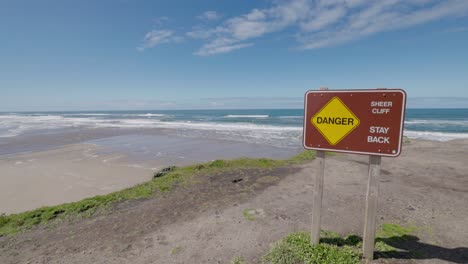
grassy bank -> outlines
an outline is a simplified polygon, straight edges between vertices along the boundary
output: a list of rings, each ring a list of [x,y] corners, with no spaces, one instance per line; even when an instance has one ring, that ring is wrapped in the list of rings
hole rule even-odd
[[[310,234],[305,232],[300,232],[292,233],[280,240],[274,243],[266,254],[262,258],[262,263],[275,264],[317,263],[326,264],[334,264],[338,263],[347,264],[356,264],[361,263],[362,253],[361,254],[362,242],[362,238],[356,235],[350,235],[343,237],[336,233],[322,230],[320,242],[317,246],[310,243]],[[395,246],[402,243],[410,239],[410,235],[416,230],[414,227],[405,227],[395,224],[383,224],[377,233],[375,250],[378,257],[384,257],[400,251]],[[231,263],[244,264],[248,263],[240,255],[233,259]]]
[[[315,157],[315,152],[311,151],[305,151],[297,155],[286,160],[260,159],[243,158],[231,160],[220,160],[178,168],[170,172],[163,176],[135,186],[130,188],[104,195],[87,198],[77,202],[68,203],[55,206],[44,207],[29,211],[17,214],[5,215],[0,215],[0,235],[13,234],[40,224],[46,224],[51,221],[63,219],[71,216],[76,217],[88,217],[99,212],[107,209],[118,203],[126,201],[148,198],[159,193],[169,192],[174,186],[182,184],[188,184],[192,178],[197,175],[215,174],[233,170],[254,169],[268,169],[302,163],[311,160]]]

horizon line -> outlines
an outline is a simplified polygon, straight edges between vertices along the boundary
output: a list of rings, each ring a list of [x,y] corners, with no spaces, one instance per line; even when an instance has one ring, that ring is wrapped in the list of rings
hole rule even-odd
[[[51,113],[82,112],[120,112],[143,111],[208,111],[231,110],[304,110],[304,108],[195,108],[191,109],[137,109],[129,110],[131,109],[123,110],[119,110],[115,109],[109,110],[53,110],[34,110],[22,111],[24,110],[18,111],[0,111],[1,114],[24,113],[41,113],[39,112]],[[406,110],[427,109],[468,109],[468,105],[467,107],[407,107]]]

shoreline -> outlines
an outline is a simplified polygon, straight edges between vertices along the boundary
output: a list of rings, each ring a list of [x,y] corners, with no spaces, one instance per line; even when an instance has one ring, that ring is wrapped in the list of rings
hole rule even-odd
[[[0,115],[0,155],[22,152],[43,150],[53,147],[116,136],[135,134],[142,135],[168,135],[197,138],[240,141],[280,147],[288,147],[292,148],[302,145],[302,135],[303,109],[265,109],[261,110],[243,109],[234,109],[224,110],[217,110],[197,110],[179,111],[175,110],[159,111],[153,110],[131,111],[90,111],[52,112],[6,113]],[[455,139],[468,139],[468,128],[467,109],[407,109],[404,135],[413,139],[422,139],[435,140],[444,142]]]
[[[118,138],[127,136],[132,137],[157,136],[178,137],[183,138],[215,140],[220,142],[227,141],[239,142],[241,144],[256,144],[288,149],[297,149],[302,147],[302,133],[296,137],[292,137],[290,142],[295,144],[281,145],[276,145],[274,141],[268,142],[256,142],[251,138],[225,138],[218,135],[218,131],[168,128],[148,128],[144,127],[138,128],[104,127],[95,128],[85,127],[77,127],[75,128],[67,128],[35,133],[28,133],[12,137],[0,137],[0,159],[11,156],[55,149],[71,144],[90,143],[94,144],[111,141]],[[412,140],[423,141],[446,142],[461,140],[468,140],[468,133],[443,132],[425,131],[412,131],[405,130],[404,137]],[[445,138],[443,139],[436,137],[440,134],[444,134]],[[430,136],[430,138],[420,137],[419,134]]]
[[[0,185],[0,214],[4,213],[8,214],[21,212],[38,208],[42,206],[48,206],[77,201],[85,198],[109,193],[131,187],[151,179],[155,171],[167,166],[182,166],[219,159],[232,159],[242,157],[258,158],[263,157],[279,159],[286,158],[298,153],[300,149],[284,149],[270,146],[223,140],[211,140],[152,134],[148,135],[123,133],[117,136],[105,137],[84,142],[51,147],[49,149],[4,155],[0,155],[0,166],[2,185]]]

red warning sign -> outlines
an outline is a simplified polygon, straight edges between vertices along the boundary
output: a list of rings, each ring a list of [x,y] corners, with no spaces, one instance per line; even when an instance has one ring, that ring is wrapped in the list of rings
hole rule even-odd
[[[309,149],[350,153],[395,157],[400,154],[403,136],[404,119],[406,106],[406,92],[400,89],[377,89],[375,90],[330,90],[310,91],[305,94],[304,131],[304,148]]]

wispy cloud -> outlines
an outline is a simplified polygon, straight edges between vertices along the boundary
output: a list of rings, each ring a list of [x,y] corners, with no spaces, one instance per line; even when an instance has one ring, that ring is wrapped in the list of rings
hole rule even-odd
[[[235,44],[230,41],[232,40],[226,39],[217,39],[217,40],[206,45],[205,45],[194,54],[201,56],[206,56],[224,53],[227,53],[236,50],[248,47],[253,45],[253,43],[241,43]]]
[[[183,33],[186,37],[203,41],[202,45],[194,54],[203,56],[226,53],[254,45],[255,39],[289,30],[295,30],[296,48],[304,50],[321,48],[358,40],[374,34],[408,28],[438,20],[468,15],[468,0],[381,0],[377,1],[359,0],[290,0],[288,1],[272,1],[271,7],[260,9],[253,9],[244,14],[219,21],[216,25],[207,26],[208,22],[196,25],[188,32]],[[207,11],[197,18],[206,21],[215,21],[221,18],[215,11]]]
[[[155,25],[159,27],[163,25],[164,24],[169,21],[169,17],[165,16],[161,16],[161,17],[154,18],[153,21]]]
[[[142,51],[148,48],[151,48],[164,43],[174,43],[181,42],[183,39],[180,37],[175,35],[173,31],[163,29],[165,30],[153,30],[147,33],[144,38],[143,44],[139,47],[138,46],[137,50]]]
[[[455,16],[466,15],[468,8],[468,1],[464,1],[454,0],[450,1],[414,0],[403,1],[393,0],[383,0],[381,1],[375,1],[375,4],[366,6],[358,12],[353,13],[348,11],[349,14],[344,18],[344,22],[336,27],[325,27],[321,31],[311,34],[307,34],[302,32],[298,38],[301,44],[301,48],[308,49],[320,48],[344,43],[382,32],[412,27],[440,19]]]
[[[468,26],[466,27],[456,27],[447,29],[442,33],[456,33],[468,31]]]
[[[254,9],[246,14],[228,19],[221,24],[215,27],[204,31],[207,42],[194,54],[203,56],[229,52],[233,50],[248,47],[253,45],[250,40],[260,37],[266,34],[282,30],[292,23],[297,22],[298,19],[306,15],[302,7],[305,1],[292,1],[290,3],[276,6],[269,9]],[[198,36],[202,35],[203,31],[198,30]]]
[[[201,14],[202,15],[197,16],[197,18],[203,21],[215,21],[221,19],[222,15],[215,11],[207,11]]]

